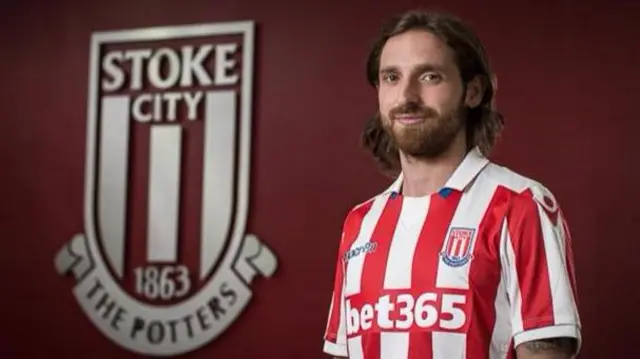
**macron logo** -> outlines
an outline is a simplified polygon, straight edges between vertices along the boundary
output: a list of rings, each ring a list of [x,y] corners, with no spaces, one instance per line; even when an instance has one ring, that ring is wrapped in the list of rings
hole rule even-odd
[[[343,260],[346,262],[353,258],[362,254],[367,254],[375,251],[377,244],[376,242],[368,242],[364,244],[359,246],[354,247],[346,252],[344,253]]]

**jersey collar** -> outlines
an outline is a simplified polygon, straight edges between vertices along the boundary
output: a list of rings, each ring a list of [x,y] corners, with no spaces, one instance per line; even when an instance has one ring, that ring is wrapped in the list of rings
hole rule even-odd
[[[450,189],[461,191],[464,191],[467,187],[480,172],[490,161],[480,152],[479,148],[476,147],[469,151],[463,160],[448,180],[445,185],[441,190]],[[403,174],[401,173],[390,187],[384,193],[399,193],[400,191],[403,179]]]

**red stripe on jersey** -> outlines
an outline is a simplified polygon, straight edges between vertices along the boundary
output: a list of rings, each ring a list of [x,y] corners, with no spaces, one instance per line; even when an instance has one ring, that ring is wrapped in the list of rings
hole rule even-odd
[[[500,245],[502,221],[508,208],[508,202],[512,192],[506,188],[501,186],[496,189],[477,230],[477,235],[473,255],[469,270],[469,283],[473,290],[474,296],[481,299],[473,302],[473,315],[467,335],[466,358],[481,359],[489,359],[490,345],[496,320],[495,301],[501,277],[500,252]]]
[[[371,242],[376,242],[376,247],[375,251],[367,255],[364,261],[362,272],[360,295],[366,298],[378,298],[383,289],[384,281],[390,246],[399,218],[402,206],[402,198],[399,196],[394,198],[388,197],[387,202],[372,234]],[[375,359],[380,358],[381,349],[379,332],[371,332],[362,335],[362,349],[364,357],[368,359]]]
[[[554,324],[552,301],[547,260],[545,250],[544,239],[538,209],[538,205],[534,199],[530,189],[514,197],[508,218],[508,227],[515,258],[515,266],[518,278],[522,301],[521,313],[523,322],[523,329],[526,330]]]
[[[365,203],[349,212],[344,221],[343,228],[343,236],[339,246],[338,256],[335,271],[332,303],[333,303],[325,335],[325,339],[330,341],[336,343],[337,339],[337,334],[340,324],[340,319],[341,301],[343,293],[343,287],[345,268],[343,257],[357,238],[360,231],[363,220],[373,204],[373,200]]]
[[[428,212],[416,245],[412,266],[411,289],[416,292],[426,292],[435,290],[440,255],[449,226],[462,195],[461,191],[453,191],[445,198],[438,194],[431,195]],[[432,334],[428,331],[414,331],[409,334],[409,358],[416,358],[431,359],[433,354],[432,344]]]

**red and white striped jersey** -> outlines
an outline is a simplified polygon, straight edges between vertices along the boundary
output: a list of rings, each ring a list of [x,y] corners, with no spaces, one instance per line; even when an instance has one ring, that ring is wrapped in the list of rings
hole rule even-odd
[[[562,213],[551,192],[538,182],[491,162],[476,149],[470,152],[439,193],[423,197],[404,197],[400,191],[402,175],[387,190],[350,211],[346,218],[335,273],[335,281],[324,342],[324,352],[334,356],[347,356],[352,359],[515,359],[514,347],[523,342],[552,337],[575,337],[580,342],[580,321],[577,306],[570,234]]]

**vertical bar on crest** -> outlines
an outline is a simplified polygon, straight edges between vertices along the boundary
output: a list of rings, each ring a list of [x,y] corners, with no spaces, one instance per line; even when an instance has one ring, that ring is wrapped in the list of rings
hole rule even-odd
[[[148,219],[147,258],[149,262],[173,262],[177,260],[180,189],[182,134],[182,127],[178,124],[164,125],[152,125],[150,132],[150,162],[149,166]]]
[[[232,216],[235,173],[234,169],[236,153],[236,126],[237,116],[236,111],[237,93],[231,89],[223,91],[211,91],[206,93],[205,114],[203,181],[203,198],[201,219],[202,225],[200,257],[200,278],[204,278],[220,256],[226,242]]]
[[[126,218],[127,182],[130,128],[129,117],[129,98],[125,96],[113,96],[103,98],[101,103],[99,160],[98,205],[99,227],[102,233],[101,238],[109,262],[114,272],[118,277],[122,277],[123,267]]]

